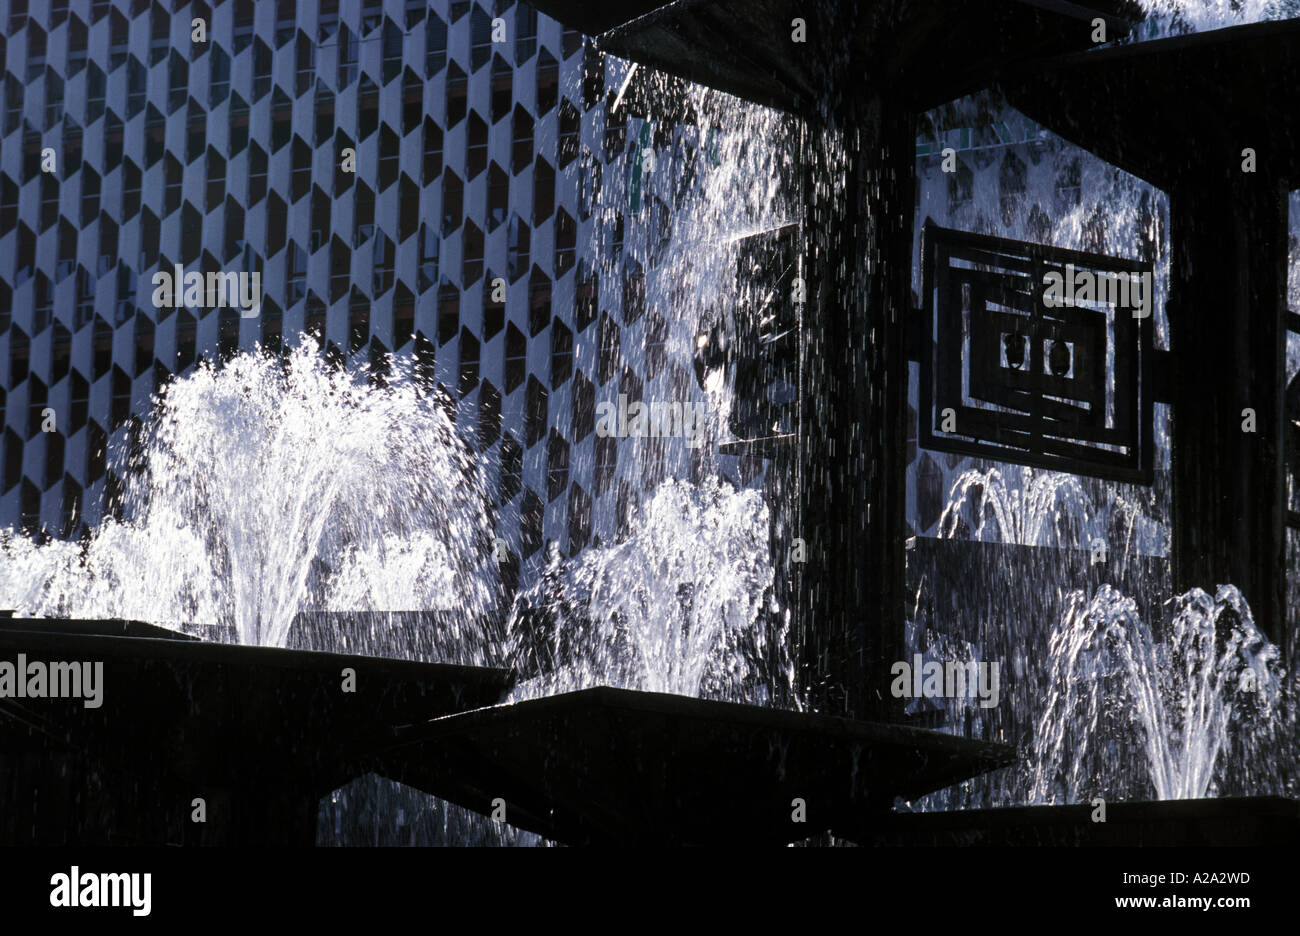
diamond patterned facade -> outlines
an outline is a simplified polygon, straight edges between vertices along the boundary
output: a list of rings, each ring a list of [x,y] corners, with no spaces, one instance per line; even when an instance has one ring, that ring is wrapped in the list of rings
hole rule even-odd
[[[631,443],[597,438],[595,404],[661,379],[684,394],[689,381],[682,366],[663,367],[661,317],[646,314],[635,276],[579,258],[593,238],[590,180],[636,145],[642,121],[625,119],[607,134],[604,65],[582,36],[520,4],[452,2],[143,2],[45,3],[0,3],[0,95],[0,526],[73,537],[112,512],[122,485],[117,469],[157,388],[194,367],[258,345],[274,351],[313,333],[331,358],[382,361],[388,352],[413,355],[424,377],[452,395],[461,432],[480,452],[500,491],[499,534],[510,546],[512,571],[541,560],[550,541],[568,554],[615,532],[635,492],[659,480],[653,457],[632,465]],[[152,308],[150,277],[179,263],[189,272],[257,271],[264,295],[258,315],[243,317],[238,308]],[[748,483],[762,466],[723,458]],[[194,20],[204,20],[207,42],[192,41]],[[41,171],[45,149],[54,150],[55,171]],[[347,149],[355,151],[355,172],[342,167]]]

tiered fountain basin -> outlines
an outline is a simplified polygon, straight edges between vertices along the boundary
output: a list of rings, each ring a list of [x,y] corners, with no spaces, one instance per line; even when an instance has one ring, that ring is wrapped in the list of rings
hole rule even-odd
[[[101,705],[89,709],[82,698],[0,698],[0,790],[7,805],[0,820],[0,844],[229,844],[314,842],[319,797],[367,772],[366,759],[390,743],[395,726],[498,702],[513,684],[513,674],[506,670],[206,642],[139,622],[12,618],[0,620],[0,660],[103,663]],[[343,691],[349,677],[356,691]]]
[[[319,798],[362,774],[377,772],[491,816],[501,802],[508,822],[568,844],[688,844],[796,841],[830,830],[859,839],[886,816],[896,797],[915,797],[1012,761],[1011,749],[934,732],[760,707],[603,687],[500,706],[515,677],[507,670],[206,642],[138,622],[0,619],[0,660],[102,662],[102,705],[89,709],[82,698],[0,699],[0,790],[10,805],[0,825],[0,842],[11,844],[306,844],[313,842]]]

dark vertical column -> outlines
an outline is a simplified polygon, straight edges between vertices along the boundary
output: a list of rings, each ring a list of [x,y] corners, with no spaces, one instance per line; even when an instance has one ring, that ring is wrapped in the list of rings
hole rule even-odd
[[[808,546],[801,584],[805,678],[814,702],[825,712],[876,720],[894,719],[898,702],[889,695],[889,667],[902,657],[904,616],[905,442],[908,369],[904,333],[910,293],[915,143],[914,120],[905,103],[888,97],[888,89],[864,89],[861,77],[845,74],[834,87],[850,89],[854,96],[835,102],[822,121],[812,125],[805,148],[811,306],[807,317],[805,361],[806,390],[801,442],[800,531]]]
[[[1219,583],[1239,586],[1261,627],[1278,640],[1283,621],[1285,579],[1284,568],[1283,382],[1285,375],[1283,335],[1287,277],[1288,216],[1285,186],[1265,175],[1239,172],[1234,165],[1226,174],[1188,174],[1170,190],[1172,260],[1169,308],[1171,347],[1178,365],[1173,390],[1172,461],[1173,526],[1172,545],[1175,584],[1180,591],[1197,585],[1211,592]],[[1243,432],[1243,409],[1255,410],[1256,432]],[[1261,152],[1261,170],[1269,163]]]

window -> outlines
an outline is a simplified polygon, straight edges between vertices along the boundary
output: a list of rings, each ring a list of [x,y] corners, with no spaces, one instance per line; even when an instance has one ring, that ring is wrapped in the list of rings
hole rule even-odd
[[[87,59],[87,50],[88,32],[85,26],[79,20],[74,18],[69,27],[68,34],[68,57],[67,74],[72,77],[85,67]]]
[[[467,104],[467,75],[454,63],[449,67],[446,89],[446,121],[449,128],[454,126],[465,117]]]
[[[248,106],[238,94],[233,94],[229,112],[230,127],[229,132],[229,153],[231,157],[238,155],[248,145],[250,116]]]
[[[249,46],[253,40],[255,15],[253,0],[236,0],[233,25],[233,47],[236,55]]]
[[[347,87],[357,76],[358,65],[356,41],[349,31],[346,26],[340,26],[338,34],[338,61],[339,65],[338,86],[340,90]]]
[[[420,127],[423,115],[423,83],[415,73],[408,69],[405,74],[403,81],[403,110],[402,133],[405,135]]]
[[[277,89],[276,95],[273,99],[273,107],[271,115],[271,152],[277,152],[290,141],[292,130],[292,102]]]
[[[227,98],[230,88],[230,58],[221,47],[213,45],[210,60],[209,106],[214,108]]]
[[[321,0],[319,7],[318,24],[318,43],[325,46],[335,35],[339,26],[339,5],[338,0]]]
[[[255,39],[253,45],[253,101],[257,102],[271,90],[272,56],[270,48],[259,39]]]
[[[353,247],[358,247],[370,239],[374,230],[374,195],[372,190],[362,182],[357,182],[354,191],[354,232]]]
[[[45,80],[45,130],[50,131],[63,117],[63,81],[51,70]],[[87,123],[91,122],[104,112],[104,94],[101,81],[100,87],[96,89],[88,83],[88,96]],[[89,97],[98,91],[97,102]]]
[[[505,219],[509,209],[509,175],[494,162],[489,169],[488,178],[488,232],[494,231]]]
[[[104,128],[104,168],[110,170],[122,164],[124,157],[124,125],[110,110]],[[75,171],[74,165],[80,165],[80,153],[82,141],[82,131],[69,121],[65,125],[64,145],[65,149],[65,172],[69,174]]]
[[[555,249],[554,270],[557,277],[562,276],[574,266],[576,251],[577,225],[573,218],[561,208],[556,217],[555,232]]]
[[[552,427],[549,436],[547,450],[548,478],[547,485],[548,501],[553,501],[566,491],[568,483],[570,448],[566,440]]]
[[[571,377],[573,370],[574,341],[572,331],[557,317],[552,324],[551,333],[551,371],[552,389],[558,388]]]
[[[173,213],[179,208],[181,201],[183,181],[183,168],[179,161],[168,155],[164,161],[164,217]]]
[[[286,305],[291,307],[306,296],[306,277],[308,258],[306,251],[290,241],[287,254],[285,294]]]
[[[551,319],[551,283],[549,278],[543,273],[539,267],[534,266],[530,275],[529,290],[529,328],[531,337],[535,337],[544,329]]]
[[[481,7],[474,5],[471,16],[471,70],[476,71],[490,59],[492,46],[492,29],[491,18]]]
[[[346,293],[350,280],[350,272],[351,255],[346,246],[339,238],[335,237],[331,246],[330,257],[331,270],[330,277],[330,302],[336,302]]]
[[[368,80],[363,79],[358,93],[358,123],[360,140],[364,140],[377,129],[379,121],[379,92],[378,87]]]
[[[23,29],[27,22],[28,14],[28,0],[11,0],[10,7],[10,14],[8,26],[8,34],[14,35]]]
[[[506,393],[513,393],[528,374],[528,342],[523,333],[512,323],[506,326]]]
[[[99,254],[98,275],[103,276],[116,264],[118,252],[118,225],[106,214],[101,214],[99,221]]]
[[[151,48],[150,59],[151,65],[156,65],[163,61],[168,56],[170,49],[170,35],[171,17],[155,2],[151,15]]]
[[[168,73],[169,80],[168,113],[172,113],[186,102],[188,90],[188,63],[185,58],[173,49],[170,56]]]
[[[100,204],[101,181],[98,174],[88,166],[81,171],[81,223],[84,228],[89,225],[99,216]]]
[[[379,190],[384,191],[397,180],[399,164],[399,150],[400,142],[398,136],[386,124],[380,134],[378,174]]]
[[[558,84],[559,74],[558,63],[550,53],[543,50],[537,61],[537,112],[543,115],[548,113],[558,103]]]
[[[527,3],[518,3],[516,10],[516,64],[521,65],[535,53],[537,46],[538,17],[536,9]]]
[[[403,35],[401,30],[396,24],[386,20],[383,31],[381,72],[383,84],[386,85],[400,74],[402,67]]]
[[[480,373],[480,354],[481,348],[479,340],[466,328],[462,328],[460,338],[459,392],[462,397],[471,392],[478,382]]]
[[[37,24],[31,23],[28,32],[28,42],[27,47],[28,55],[26,77],[27,83],[32,83],[44,73],[46,58],[46,34]]]
[[[331,203],[329,197],[317,187],[312,191],[312,219],[309,249],[313,253],[323,247],[329,238],[331,211]]]
[[[5,134],[11,133],[17,130],[22,120],[23,112],[23,88],[20,82],[7,75],[5,82]]]
[[[566,97],[560,109],[560,122],[558,152],[559,165],[561,169],[565,168],[579,153],[581,120],[576,108]]]
[[[157,218],[147,207],[142,210],[140,245],[140,254],[139,269],[146,269],[156,265],[159,257],[161,227]]]
[[[186,163],[194,162],[204,154],[207,147],[206,140],[206,133],[208,121],[208,114],[192,100],[187,115],[187,135],[185,159]]]
[[[87,124],[92,123],[104,113],[106,102],[106,75],[96,66],[92,63],[87,72],[87,83],[86,87],[87,101],[86,119]]]
[[[137,294],[138,280],[136,272],[126,265],[119,265],[117,269],[117,282],[115,312],[115,320],[120,325],[131,318],[135,313],[134,301]],[[137,328],[137,345],[139,341],[138,329]]]
[[[0,175],[0,230],[13,230],[16,226],[19,200],[18,195],[18,185],[11,180],[7,175]]]
[[[127,119],[132,118],[146,107],[146,98],[147,71],[141,63],[132,56],[129,60],[127,69],[128,75]]]
[[[122,208],[122,221],[130,221],[140,209],[142,185],[142,172],[128,159],[124,164],[123,179]]]
[[[534,174],[534,193],[533,222],[535,226],[540,224],[547,220],[554,211],[555,191],[555,171],[543,158],[537,158]]]
[[[349,353],[354,354],[363,349],[366,345],[370,330],[370,305],[361,293],[354,293],[349,306]]]
[[[368,34],[380,25],[382,21],[382,0],[363,0],[361,20],[361,29],[362,35]]]
[[[297,67],[295,96],[300,96],[311,88],[315,79],[315,48],[308,38],[306,34],[299,34],[296,52],[296,61]]]
[[[41,173],[41,206],[39,230],[43,232],[58,221],[59,210],[59,196],[60,186],[57,176],[52,173]]]
[[[322,83],[317,90],[315,105],[315,142],[317,147],[323,146],[334,134],[335,124],[335,96]]]
[[[427,0],[407,0],[406,5],[406,27],[408,31],[414,27],[426,14]]]
[[[423,156],[423,181],[425,185],[430,185],[442,170],[443,140],[442,130],[433,122],[432,118],[425,118],[424,125]]]
[[[77,288],[74,315],[75,328],[79,329],[90,323],[94,317],[94,306],[96,287],[96,280],[83,268],[79,268],[76,279]],[[102,358],[100,330],[97,326],[95,338],[95,361],[96,379],[107,369],[103,364]],[[109,329],[109,353],[111,359],[111,329]]]
[[[267,189],[267,154],[255,144],[251,144],[249,155],[249,163],[248,202],[249,206],[255,205],[265,196]]]
[[[38,131],[28,125],[23,137],[23,182],[29,182],[37,177],[40,173],[42,138]]]
[[[466,220],[464,225],[462,271],[462,285],[467,288],[482,276],[484,256],[484,234],[472,221]]]
[[[463,214],[463,184],[457,175],[448,168],[443,174],[442,195],[442,236],[447,237],[460,226]]]
[[[291,193],[291,201],[295,203],[308,193],[311,187],[312,165],[312,149],[299,137],[295,136],[292,148]]]
[[[53,286],[45,275],[38,272],[35,277],[34,288],[34,333],[39,335],[50,323],[53,311]]]
[[[296,16],[296,0],[277,0],[276,11],[275,36],[275,44],[277,48],[282,46],[294,35]]]
[[[424,225],[420,235],[420,249],[418,290],[422,293],[432,287],[438,280],[438,270],[440,239],[436,228]]]
[[[516,281],[529,266],[531,234],[530,227],[516,215],[512,215],[507,232],[507,253],[508,275],[511,282]]]
[[[467,178],[471,180],[475,178],[486,168],[488,147],[488,126],[476,113],[471,113],[468,126],[466,157],[466,168]]]
[[[114,9],[110,18],[110,70],[115,70],[128,60],[128,20]]]
[[[207,183],[206,198],[206,211],[212,211],[224,201],[226,180],[226,162],[212,146],[207,149],[206,168]]]
[[[447,35],[447,25],[436,15],[430,13],[426,26],[426,78],[431,78],[446,65]]]
[[[454,284],[443,278],[440,285],[438,293],[438,341],[440,345],[445,344],[455,336],[459,328],[459,305],[460,291]]]
[[[529,165],[533,158],[534,132],[534,120],[522,106],[517,106],[514,111],[512,132],[513,136],[512,157],[512,171],[516,175]]]
[[[414,332],[415,306],[415,296],[403,285],[399,285],[394,297],[393,314],[393,343],[394,349],[399,349],[412,339]]]
[[[491,119],[494,124],[499,121],[511,111],[513,90],[512,92],[513,71],[505,59],[500,56],[494,56],[493,61],[491,95]]]
[[[224,246],[223,253],[224,259],[228,262],[241,252],[245,248],[244,233],[244,213],[242,208],[233,197],[227,197],[225,206],[224,229]]]

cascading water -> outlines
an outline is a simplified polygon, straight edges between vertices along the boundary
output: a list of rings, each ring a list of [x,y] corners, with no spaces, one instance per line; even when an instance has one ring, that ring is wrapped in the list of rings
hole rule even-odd
[[[1281,670],[1281,651],[1262,642],[1239,595],[1232,588],[1169,597],[1169,427],[1166,407],[1156,405],[1156,479],[1150,488],[929,455],[926,482],[949,490],[946,506],[921,521],[924,535],[968,541],[959,551],[915,545],[908,564],[917,599],[908,632],[909,649],[942,660],[992,659],[1006,662],[1000,710],[984,712],[961,699],[932,704],[940,728],[1017,744],[1027,769],[982,777],[926,800],[923,809],[1070,800],[1094,794],[1123,798],[1294,792],[1294,680]],[[1164,193],[1034,126],[1015,136],[1022,116],[992,95],[955,102],[930,113],[936,139],[951,127],[978,127],[959,178],[939,176],[923,158],[919,217],[960,229],[1151,261],[1155,269],[1155,336],[1157,347],[1168,348],[1168,206]],[[1137,41],[1300,14],[1296,4],[1269,0],[1143,0],[1150,18],[1134,34]],[[1249,695],[1235,689],[1241,659],[1250,659],[1261,688]],[[1220,622],[1217,650],[1210,636]]]
[[[710,322],[734,333],[736,316],[766,299],[737,288],[737,268],[744,239],[786,225],[792,212],[788,180],[794,176],[787,119],[717,92],[640,72],[648,100],[674,100],[673,111],[693,118],[661,139],[655,114],[627,120],[613,103],[606,123],[621,125],[634,144],[582,190],[593,219],[587,274],[597,278],[599,294],[621,296],[624,342],[611,357],[625,361],[621,379],[596,392],[600,403],[612,403],[616,393],[633,404],[698,406],[704,416],[695,437],[671,433],[652,438],[626,433],[612,479],[620,494],[614,535],[566,559],[555,543],[517,604],[509,624],[514,660],[531,678],[516,691],[520,698],[602,684],[726,699],[794,704],[788,635],[789,609],[776,607],[769,508],[754,486],[763,476],[756,459],[717,455],[717,444],[726,440],[733,399],[730,383],[696,374],[698,340]],[[625,87],[630,66],[613,61],[608,76],[613,87]],[[645,342],[625,340],[643,326]],[[603,360],[609,347],[593,348]]]

